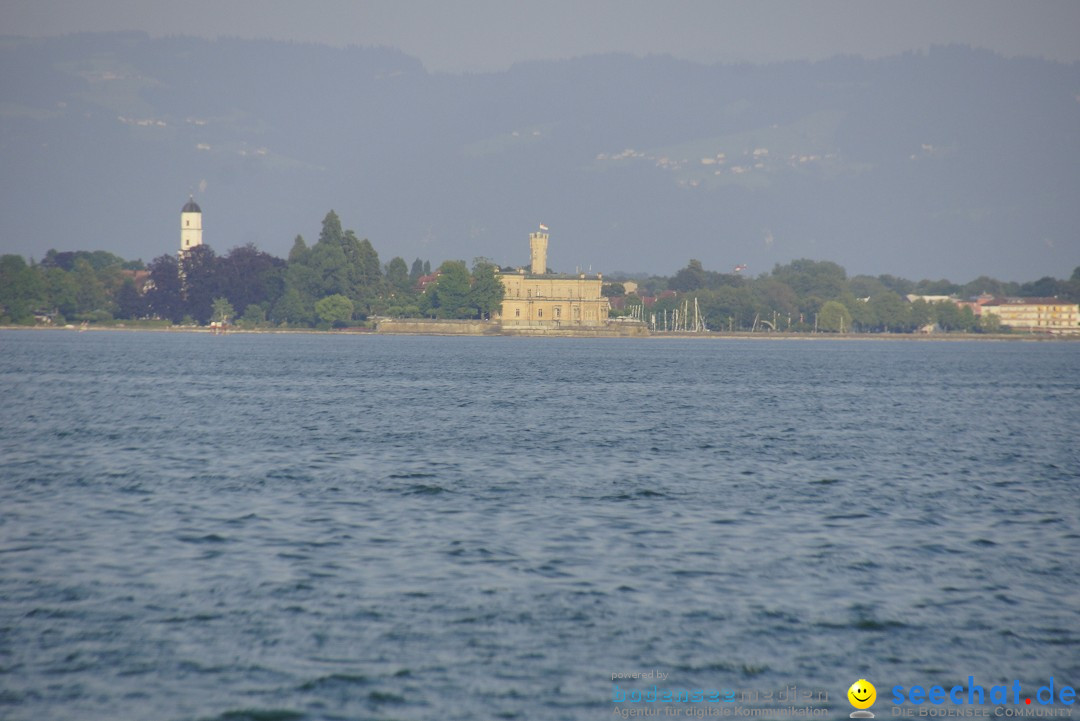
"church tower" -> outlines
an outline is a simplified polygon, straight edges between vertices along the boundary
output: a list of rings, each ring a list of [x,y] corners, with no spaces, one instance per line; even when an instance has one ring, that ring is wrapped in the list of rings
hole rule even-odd
[[[202,231],[201,210],[198,204],[189,195],[189,200],[183,207],[181,213],[181,254],[188,252],[193,248],[202,244]]]
[[[531,273],[535,275],[542,275],[547,273],[547,252],[549,236],[545,227],[543,231],[530,233],[531,267]]]

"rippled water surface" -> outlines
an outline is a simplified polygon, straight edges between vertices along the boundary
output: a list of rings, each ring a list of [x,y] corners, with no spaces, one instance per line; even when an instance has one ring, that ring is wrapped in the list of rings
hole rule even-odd
[[[839,700],[856,677],[882,679],[880,685],[979,681],[1080,681],[1080,343],[536,339],[3,331],[0,348],[0,719],[611,719],[612,673],[662,668],[674,685],[768,689],[797,686],[826,689]]]

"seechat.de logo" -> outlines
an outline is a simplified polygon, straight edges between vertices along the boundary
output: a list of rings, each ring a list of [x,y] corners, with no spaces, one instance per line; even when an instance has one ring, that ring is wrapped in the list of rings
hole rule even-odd
[[[874,718],[874,714],[868,710],[874,703],[876,699],[876,689],[870,682],[865,679],[860,679],[852,684],[847,693],[848,699],[851,704],[856,710],[850,714],[850,718]]]

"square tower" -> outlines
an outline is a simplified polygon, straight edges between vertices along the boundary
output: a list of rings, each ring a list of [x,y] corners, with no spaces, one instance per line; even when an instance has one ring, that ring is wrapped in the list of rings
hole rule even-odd
[[[542,275],[547,273],[547,261],[546,261],[549,236],[547,232],[539,231],[530,234],[531,266],[531,273],[535,275]]]

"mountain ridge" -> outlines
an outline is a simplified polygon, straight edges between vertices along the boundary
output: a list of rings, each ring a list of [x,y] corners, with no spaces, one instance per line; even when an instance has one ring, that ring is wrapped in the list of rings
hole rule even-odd
[[[192,192],[204,207],[207,242],[222,250],[249,242],[283,256],[298,233],[311,238],[326,209],[333,208],[386,256],[445,258],[487,256],[508,264],[523,262],[526,234],[540,221],[552,226],[552,265],[673,272],[692,256],[715,268],[747,263],[755,273],[800,256],[834,260],[855,273],[1024,279],[1065,273],[1080,260],[1080,211],[1074,205],[1080,159],[1080,65],[998,55],[955,45],[874,60],[851,57],[760,65],[703,65],[666,56],[597,55],[567,60],[522,62],[498,73],[432,74],[416,59],[396,50],[238,39],[153,38],[141,33],[84,34],[37,39],[0,38],[0,160],[10,170],[0,180],[0,208],[8,221],[2,251],[40,257],[48,249],[106,248],[125,256],[149,258],[175,249],[178,208]]]

